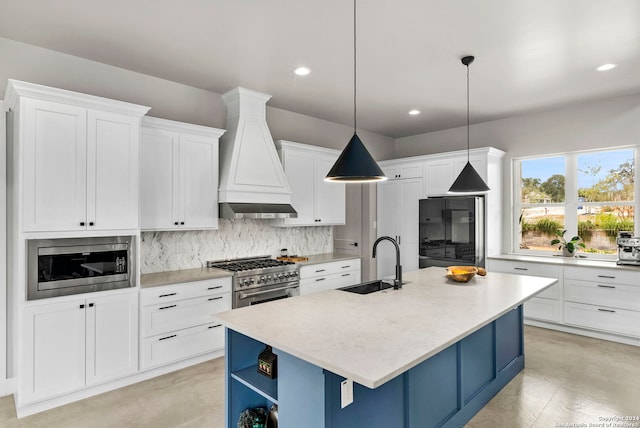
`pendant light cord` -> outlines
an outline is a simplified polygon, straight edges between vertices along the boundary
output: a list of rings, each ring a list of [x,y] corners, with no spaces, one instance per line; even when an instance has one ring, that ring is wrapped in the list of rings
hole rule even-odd
[[[470,153],[469,155],[470,147],[470,100],[469,91],[470,93],[469,86],[469,66],[468,64],[466,65],[467,71],[467,142],[468,147],[467,151],[468,157],[468,164],[470,160]]]
[[[356,101],[356,72],[357,68],[356,53],[356,0],[354,0],[353,5],[354,10],[353,13],[353,17],[354,23],[353,27],[354,31],[354,38],[353,36],[354,44],[353,50],[354,56],[354,66],[353,70],[354,70],[353,82],[354,92],[353,90],[354,96],[354,136],[357,131],[357,117],[356,110],[357,112]]]

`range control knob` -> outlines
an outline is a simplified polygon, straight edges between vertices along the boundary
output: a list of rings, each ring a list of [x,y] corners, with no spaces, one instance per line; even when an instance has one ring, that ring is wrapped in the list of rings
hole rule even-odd
[[[262,276],[258,279],[258,281],[256,282],[261,283],[265,282],[265,278],[266,277]]]

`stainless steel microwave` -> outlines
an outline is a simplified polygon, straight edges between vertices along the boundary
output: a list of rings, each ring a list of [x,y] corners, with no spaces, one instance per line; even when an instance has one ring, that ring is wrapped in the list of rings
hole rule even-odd
[[[72,238],[27,240],[27,300],[31,300],[129,287],[135,287],[135,236],[118,236],[110,237]]]

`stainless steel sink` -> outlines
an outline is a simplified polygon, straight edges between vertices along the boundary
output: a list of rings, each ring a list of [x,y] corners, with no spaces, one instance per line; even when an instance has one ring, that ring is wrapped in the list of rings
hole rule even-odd
[[[381,280],[373,281],[350,286],[339,288],[339,290],[360,294],[368,294],[386,289],[393,288],[393,284],[385,282]]]

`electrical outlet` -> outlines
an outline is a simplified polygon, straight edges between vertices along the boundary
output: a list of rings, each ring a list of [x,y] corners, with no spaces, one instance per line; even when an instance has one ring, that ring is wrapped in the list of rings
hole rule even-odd
[[[353,402],[354,398],[353,397],[353,381],[349,379],[345,379],[345,380],[341,382],[341,408],[344,408]]]

